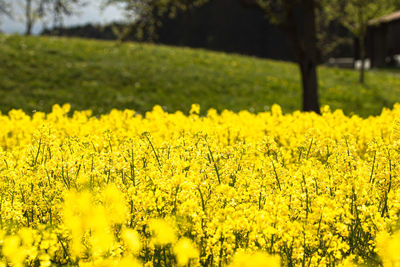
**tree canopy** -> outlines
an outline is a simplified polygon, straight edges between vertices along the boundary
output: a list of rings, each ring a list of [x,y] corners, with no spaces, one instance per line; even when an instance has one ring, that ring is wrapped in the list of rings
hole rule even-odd
[[[196,7],[209,1],[210,0],[103,0],[104,5],[109,5],[118,4],[122,6],[125,12],[125,16],[133,27],[135,27],[138,39],[143,39],[146,35],[147,39],[152,39],[154,36],[156,27],[160,25],[160,18],[166,15],[170,17],[175,17],[178,11],[185,11],[192,7]],[[134,29],[128,27],[124,33],[121,34],[123,39],[123,36],[131,33]],[[146,29],[146,34],[144,32]]]
[[[359,39],[359,47],[361,64],[359,80],[362,84],[364,81],[364,69],[365,65],[364,63],[366,55],[365,50],[367,30],[369,25],[380,23],[376,19],[382,16],[389,14],[399,7],[400,1],[398,0],[332,0],[329,5],[329,12],[338,18],[342,25],[352,32],[355,37]]]
[[[11,17],[12,10],[15,13],[19,13],[16,11],[22,10],[21,14],[15,14],[14,18],[19,19],[25,23],[25,34],[30,35],[34,26],[39,20],[45,21],[50,18],[53,22],[53,26],[62,26],[63,18],[65,16],[69,16],[78,12],[80,7],[85,4],[87,0],[18,0],[14,1],[10,0],[0,0],[0,14],[6,14]],[[16,5],[20,7],[20,9],[16,9]]]
[[[0,0],[0,16],[5,15],[12,17],[11,16],[11,7],[10,3],[5,0]]]
[[[41,0],[43,3],[44,12],[46,16],[50,17],[53,21],[53,27],[61,27],[63,26],[63,22],[64,16],[71,16],[71,15],[79,13],[79,8],[87,4],[87,0]]]

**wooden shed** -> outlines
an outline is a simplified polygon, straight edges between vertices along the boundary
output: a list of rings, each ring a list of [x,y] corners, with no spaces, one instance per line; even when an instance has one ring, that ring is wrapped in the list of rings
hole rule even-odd
[[[396,55],[400,55],[400,10],[393,13],[371,21],[367,31],[366,42],[366,53],[368,58],[370,58],[372,67],[387,67],[391,64],[393,64],[393,60]]]

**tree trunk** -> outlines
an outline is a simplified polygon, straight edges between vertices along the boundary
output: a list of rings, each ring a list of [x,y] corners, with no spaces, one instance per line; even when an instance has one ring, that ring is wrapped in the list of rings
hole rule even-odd
[[[303,101],[303,111],[313,111],[320,115],[320,109],[318,97],[318,86],[317,69],[317,65],[310,60],[306,58],[299,62],[302,81],[303,91],[302,99]]]
[[[26,28],[25,35],[31,35],[33,23],[32,8],[32,0],[26,0]]]
[[[362,34],[359,39],[359,43],[360,55],[361,64],[359,76],[359,82],[362,84],[364,84],[365,80],[365,43],[365,36],[366,35]]]
[[[289,38],[289,44],[299,65],[301,75],[303,92],[302,93],[302,105],[303,111],[313,111],[320,115],[320,109],[318,97],[317,56],[318,53],[317,48],[316,26],[315,15],[315,5],[314,0],[302,0],[301,7],[303,11],[302,22],[303,29],[302,30],[302,37],[299,33],[299,24],[295,14],[295,6],[291,1],[287,0],[285,7],[286,17],[284,22],[280,26],[287,34]]]
[[[282,0],[282,5],[285,17],[284,20],[278,23],[279,28],[286,33],[289,41],[289,44],[299,65],[301,75],[303,91],[302,96],[302,103],[303,111],[313,111],[320,115],[320,108],[318,94],[318,85],[317,68],[318,62],[317,57],[318,53],[317,44],[317,38],[315,6],[315,0],[301,0],[299,4],[303,12],[302,17],[302,23],[297,23],[299,22],[296,16],[296,1],[290,0]],[[241,4],[247,7],[256,7],[263,10],[263,8],[257,0],[240,0]],[[298,28],[303,27],[300,34]]]
[[[304,42],[303,50],[300,56],[299,61],[300,68],[302,77],[303,93],[303,111],[313,111],[319,114],[320,113],[320,109],[318,97],[318,89],[317,66],[318,65],[317,58],[318,53],[317,48],[316,23],[315,6],[314,0],[303,0],[302,4],[304,12],[303,17],[303,23],[304,27],[303,31],[304,39],[303,44]]]

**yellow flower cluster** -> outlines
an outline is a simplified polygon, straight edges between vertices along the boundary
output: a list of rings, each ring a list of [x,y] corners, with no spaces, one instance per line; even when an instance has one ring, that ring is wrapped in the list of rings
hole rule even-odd
[[[284,116],[279,106],[273,106],[271,112],[255,114],[244,111],[238,113],[209,110],[206,116],[200,116],[200,107],[194,104],[188,116],[178,112],[171,114],[164,112],[159,106],[142,116],[130,110],[114,111],[96,118],[88,111],[70,113],[70,106],[57,106],[48,114],[38,112],[30,117],[18,109],[0,117],[0,263],[4,266],[48,266],[52,265],[91,266],[312,266],[361,264],[399,266],[400,236],[397,232],[400,210],[400,120],[400,106],[382,112],[380,116],[364,119],[357,116],[347,117],[340,110],[331,112],[328,107],[323,108],[322,115],[298,112]]]

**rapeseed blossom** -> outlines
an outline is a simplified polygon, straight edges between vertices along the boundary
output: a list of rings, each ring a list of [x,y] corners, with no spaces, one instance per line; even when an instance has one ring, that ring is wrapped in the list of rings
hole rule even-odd
[[[183,238],[178,241],[174,247],[174,252],[177,257],[177,262],[178,264],[183,266],[188,264],[188,262],[192,259],[198,258],[199,254],[198,249],[194,247],[194,246],[190,240],[191,239],[185,238]]]
[[[80,266],[342,266],[372,265],[399,266],[400,164],[400,105],[395,105],[392,110],[384,109],[381,115],[364,119],[354,115],[348,118],[341,110],[332,111],[327,107],[322,107],[322,115],[298,112],[283,114],[279,105],[274,105],[271,112],[258,113],[209,110],[205,116],[200,116],[200,105],[193,105],[188,116],[181,112],[165,113],[159,105],[142,116],[131,110],[116,111],[94,118],[89,111],[70,112],[70,105],[55,105],[49,114],[37,112],[31,117],[18,109],[0,117],[0,266],[46,266],[57,265]]]

